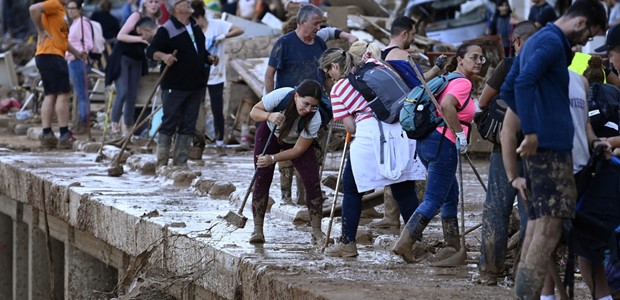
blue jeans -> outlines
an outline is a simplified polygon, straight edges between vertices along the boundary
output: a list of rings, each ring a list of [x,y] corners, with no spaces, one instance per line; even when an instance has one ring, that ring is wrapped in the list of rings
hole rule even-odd
[[[421,214],[431,220],[435,215],[437,211],[441,208],[441,218],[453,218],[457,217],[458,192],[458,184],[456,178],[456,172],[458,159],[456,145],[438,132],[434,131],[425,138],[417,141],[416,151],[426,169],[428,174],[427,187],[424,199],[415,212]],[[407,221],[407,227],[411,233],[416,225]]]
[[[112,109],[111,116],[111,122],[119,122],[122,113],[125,125],[129,127],[134,125],[135,104],[136,102],[138,86],[142,70],[142,62],[123,55],[121,57],[121,67],[119,77],[115,82],[117,93]]]
[[[223,113],[223,93],[224,83],[219,83],[221,84],[208,85],[208,89],[212,112],[215,130],[215,138],[219,141],[223,141],[225,121]]]
[[[492,152],[490,158],[488,182],[488,189],[483,209],[481,235],[482,239],[481,244],[481,253],[479,265],[480,272],[495,276],[500,275],[503,270],[508,238],[508,227],[515,197],[519,194],[509,183],[502,160],[502,156],[501,152]],[[523,241],[528,218],[527,211],[520,196],[518,198],[518,209],[520,217],[520,240]],[[519,173],[522,174],[522,165],[520,162],[519,167]]]
[[[348,158],[342,175],[343,193],[344,193],[342,207],[342,235],[346,243],[352,242],[356,242],[356,235],[362,209],[362,198],[364,194],[358,191],[355,179],[352,170],[350,160]],[[418,201],[415,189],[415,181],[405,181],[390,185],[394,199],[398,204],[401,214],[404,220],[409,220],[411,216],[418,206]]]
[[[84,71],[88,72],[90,68],[83,60],[79,59],[75,59],[69,63],[69,72],[70,76],[77,98],[78,109],[80,116],[80,120],[83,125],[87,122],[88,112],[89,110],[87,106],[89,102],[87,98],[88,97],[86,91],[87,73]]]

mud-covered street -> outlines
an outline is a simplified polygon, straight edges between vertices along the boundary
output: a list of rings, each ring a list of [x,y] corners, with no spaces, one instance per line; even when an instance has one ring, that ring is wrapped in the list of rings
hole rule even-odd
[[[423,262],[408,265],[389,251],[398,234],[395,230],[375,230],[365,226],[373,219],[362,219],[358,237],[359,257],[351,259],[330,258],[317,251],[310,241],[310,226],[299,219],[306,207],[281,203],[278,171],[269,194],[275,201],[265,221],[265,244],[258,246],[248,243],[252,227],[251,211],[249,203],[244,212],[250,219],[244,229],[238,229],[221,219],[229,210],[236,210],[248,186],[253,173],[250,151],[238,152],[231,148],[226,156],[217,156],[213,147],[207,149],[202,162],[190,162],[191,172],[200,174],[197,178],[231,183],[237,189],[228,197],[213,197],[200,191],[194,183],[173,182],[164,175],[143,175],[126,165],[122,177],[110,177],[106,174],[110,159],[95,163],[96,154],[79,151],[43,152],[36,150],[36,142],[4,132],[0,136],[2,147],[0,158],[1,193],[20,202],[37,206],[41,193],[38,182],[44,182],[49,214],[95,236],[103,242],[132,255],[141,253],[163,236],[167,236],[163,251],[149,257],[158,267],[174,274],[182,270],[205,273],[194,284],[220,297],[242,299],[507,299],[512,297],[512,281],[508,276],[496,288],[475,284],[478,273],[476,263],[479,255],[480,229],[466,235],[468,258],[466,266],[451,268],[431,267],[432,254]],[[465,229],[481,223],[484,192],[467,162],[463,161],[465,196]],[[425,232],[424,240],[427,245],[437,245],[442,239],[440,220],[436,218]],[[335,174],[341,152],[328,153],[325,175]],[[486,183],[487,162],[480,156],[474,156],[474,165]],[[588,298],[586,286],[578,279],[576,285],[577,299]],[[333,190],[323,187],[328,199],[324,206],[331,204]],[[332,236],[340,236],[339,218],[336,218]],[[153,159],[153,154],[133,154],[145,160]],[[328,218],[323,218],[323,230],[327,228]]]

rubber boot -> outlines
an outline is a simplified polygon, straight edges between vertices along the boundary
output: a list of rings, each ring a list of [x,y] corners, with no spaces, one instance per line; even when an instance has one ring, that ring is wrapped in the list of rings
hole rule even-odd
[[[294,171],[294,167],[290,161],[281,161],[277,163],[280,174],[280,184],[281,188],[282,200],[285,203],[292,203],[292,183]]]
[[[205,147],[205,139],[203,134],[196,133],[193,137],[192,142],[192,147],[190,151],[189,152],[188,158],[191,160],[201,160]]]
[[[188,156],[190,148],[192,137],[191,135],[177,135],[177,137],[173,153],[173,166],[186,166],[187,164]]]
[[[156,153],[157,161],[157,166],[164,166],[168,164],[169,157],[170,153],[170,149],[172,137],[170,135],[159,133],[158,140],[158,144]]]
[[[254,220],[254,230],[251,235],[249,242],[253,244],[261,244],[265,242],[264,234],[263,231],[264,217],[255,217]]]
[[[301,178],[301,177],[297,171],[295,169],[294,176],[296,182],[297,192],[297,204],[305,206],[306,204],[306,197],[305,187]]]
[[[325,244],[326,235],[322,231],[321,225],[322,215],[320,214],[310,214],[310,219],[312,230],[312,244],[319,246],[321,246]]]
[[[421,214],[417,213],[414,213],[403,230],[402,230],[400,238],[395,245],[392,250],[396,254],[400,256],[408,263],[412,263],[417,262],[418,259],[416,258],[412,249],[414,245],[417,241],[420,241],[422,237],[422,233],[428,224],[429,224],[430,220]]]
[[[400,226],[400,211],[397,203],[394,199],[392,194],[391,189],[386,187],[384,190],[384,219],[370,223],[369,226],[375,228],[383,228],[398,229]]]
[[[442,249],[438,250],[434,258],[436,261],[440,261],[450,257],[456,254],[461,248],[458,221],[457,217],[451,217],[449,218],[442,218],[442,225],[444,240],[444,246]]]
[[[546,273],[546,268],[542,267],[537,267],[529,265],[525,263],[521,263],[516,275],[514,289],[517,299],[525,299],[529,300],[540,299],[540,294],[543,287]]]

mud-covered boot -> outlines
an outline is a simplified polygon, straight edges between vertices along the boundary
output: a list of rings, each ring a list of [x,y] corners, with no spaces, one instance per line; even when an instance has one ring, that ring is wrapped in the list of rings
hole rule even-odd
[[[448,218],[442,218],[442,225],[444,240],[444,248],[440,249],[435,256],[435,260],[439,261],[445,259],[454,255],[459,251],[461,247],[460,242],[460,237],[457,217],[452,217]]]
[[[290,161],[281,161],[277,163],[280,174],[280,183],[282,198],[282,202],[287,203],[292,203],[292,183],[294,171],[294,167]]]
[[[157,166],[164,166],[168,164],[169,157],[172,137],[170,135],[159,133],[158,138],[158,142],[156,154],[157,160]]]
[[[305,206],[306,204],[306,197],[305,187],[301,178],[301,177],[297,171],[294,172],[294,177],[296,181],[297,193],[297,204],[300,205]]]
[[[321,223],[322,215],[320,214],[310,214],[310,219],[312,230],[312,244],[317,246],[321,246],[325,244],[326,235],[322,232]]]
[[[517,299],[528,299],[526,300],[540,299],[540,295],[544,284],[546,272],[546,267],[537,267],[522,263],[519,267],[516,274],[514,289]]]
[[[252,233],[250,238],[249,243],[256,244],[261,244],[265,242],[264,234],[263,231],[264,217],[255,217],[254,220],[254,229]]]
[[[398,204],[394,199],[391,192],[391,188],[384,188],[384,218],[378,221],[372,222],[367,226],[374,228],[385,228],[398,229],[400,226],[400,213],[399,209]]]
[[[407,223],[404,229],[402,230],[400,238],[395,245],[392,250],[396,254],[400,256],[408,263],[413,263],[418,261],[413,250],[412,249],[415,243],[421,240],[423,231],[431,220],[418,213],[414,213],[411,218]]]
[[[192,137],[191,135],[182,135],[178,134],[176,140],[173,155],[173,166],[186,166],[188,158]]]
[[[205,140],[204,135],[198,134],[194,134],[192,141],[192,147],[189,152],[188,158],[191,160],[201,160],[205,147]]]

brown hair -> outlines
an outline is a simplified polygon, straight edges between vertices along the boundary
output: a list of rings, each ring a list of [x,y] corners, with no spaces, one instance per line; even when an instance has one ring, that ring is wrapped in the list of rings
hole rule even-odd
[[[293,94],[284,112],[285,120],[281,126],[280,133],[278,140],[282,145],[284,140],[292,130],[297,130],[292,127],[300,116],[296,108],[296,102]],[[308,96],[317,99],[320,104],[322,97],[322,89],[320,84],[314,80],[306,79],[299,84],[295,90],[295,94],[297,94],[301,97],[306,97]],[[304,131],[308,132],[308,126],[315,114],[320,112],[318,112],[308,114],[300,118],[299,124],[304,124]],[[285,99],[281,101],[288,101]]]
[[[465,58],[464,57],[466,53],[467,53],[470,47],[474,46],[481,47],[479,44],[471,43],[463,43],[457,48],[456,55],[450,58],[450,62],[446,65],[445,70],[449,72],[453,72],[457,69],[458,63],[457,57]]]
[[[590,84],[595,83],[604,83],[605,79],[605,73],[603,67],[603,62],[601,57],[597,56],[592,56],[588,62],[588,67],[584,70],[583,76],[587,79]]]

